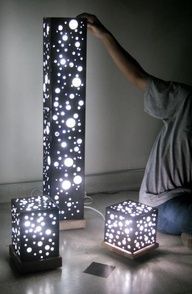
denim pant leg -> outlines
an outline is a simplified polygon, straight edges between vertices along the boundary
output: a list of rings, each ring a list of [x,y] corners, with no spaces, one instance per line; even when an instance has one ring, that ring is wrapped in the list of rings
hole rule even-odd
[[[157,207],[158,209],[158,221],[157,228],[160,232],[165,233],[171,234],[178,235],[184,232],[192,234],[192,195],[181,195],[183,196],[178,196],[170,200],[169,200]]]

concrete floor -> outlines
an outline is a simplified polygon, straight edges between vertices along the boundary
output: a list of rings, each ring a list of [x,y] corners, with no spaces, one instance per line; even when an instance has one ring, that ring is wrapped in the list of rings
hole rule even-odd
[[[158,240],[160,247],[144,257],[135,260],[131,260],[108,251],[100,246],[103,239],[104,225],[104,221],[98,214],[91,210],[85,209],[85,217],[87,221],[86,229],[69,231],[62,231],[60,234],[60,254],[63,259],[63,267],[58,269],[41,273],[20,275],[12,270],[9,264],[8,246],[11,242],[10,210],[8,204],[0,204],[0,230],[1,234],[0,243],[0,293],[3,294],[62,294],[103,294],[107,293],[114,294],[192,294],[192,251],[182,246],[181,241],[179,236],[174,236],[158,234]],[[138,193],[134,192],[122,192],[117,194],[99,195],[93,196],[93,201],[92,206],[104,213],[105,207],[113,203],[128,199],[136,200]],[[109,265],[115,266],[113,272],[106,278],[95,276],[83,272],[92,262],[97,262]]]

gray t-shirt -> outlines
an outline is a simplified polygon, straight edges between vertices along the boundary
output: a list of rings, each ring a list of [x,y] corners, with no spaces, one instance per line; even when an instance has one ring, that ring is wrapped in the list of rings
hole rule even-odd
[[[144,108],[146,112],[154,117],[163,121],[163,126],[152,148],[146,167],[144,176],[140,190],[139,201],[152,206],[157,206],[172,198],[183,194],[190,193],[192,194],[192,88],[184,84],[173,82],[167,82],[154,78],[150,78],[149,80],[147,89],[144,96]]]

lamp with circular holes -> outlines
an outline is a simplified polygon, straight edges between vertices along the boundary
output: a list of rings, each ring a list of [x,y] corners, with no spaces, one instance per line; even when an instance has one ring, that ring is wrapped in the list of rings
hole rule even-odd
[[[19,271],[23,273],[51,269],[62,266],[62,260],[59,254],[59,210],[57,206],[51,198],[46,196],[38,196],[36,197],[22,198],[12,199],[11,203],[12,225],[12,243],[9,247],[9,249],[11,260]]]
[[[134,258],[143,255],[159,246],[156,240],[157,214],[158,210],[156,209],[138,202],[128,200],[122,202],[111,205],[106,208],[106,214],[105,227],[104,240],[103,245],[110,250],[133,259]]]
[[[85,227],[84,212],[84,183],[85,147],[85,107],[86,63],[86,36],[87,32],[85,19],[67,18],[45,18],[43,25],[43,110],[43,124],[44,128],[43,147],[43,153],[44,157],[43,166],[43,186],[44,194],[49,196],[58,204],[60,212],[60,229],[68,229]]]

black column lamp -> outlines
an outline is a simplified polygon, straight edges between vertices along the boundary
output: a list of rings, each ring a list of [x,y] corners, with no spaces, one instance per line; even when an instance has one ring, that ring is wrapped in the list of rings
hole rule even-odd
[[[80,228],[85,226],[84,213],[84,196],[85,192],[84,187],[85,153],[85,106],[86,84],[86,35],[87,31],[85,19],[71,18],[44,18],[43,27],[43,127],[44,131],[43,140],[43,191],[45,195],[49,195],[59,206],[60,224],[60,229]]]

